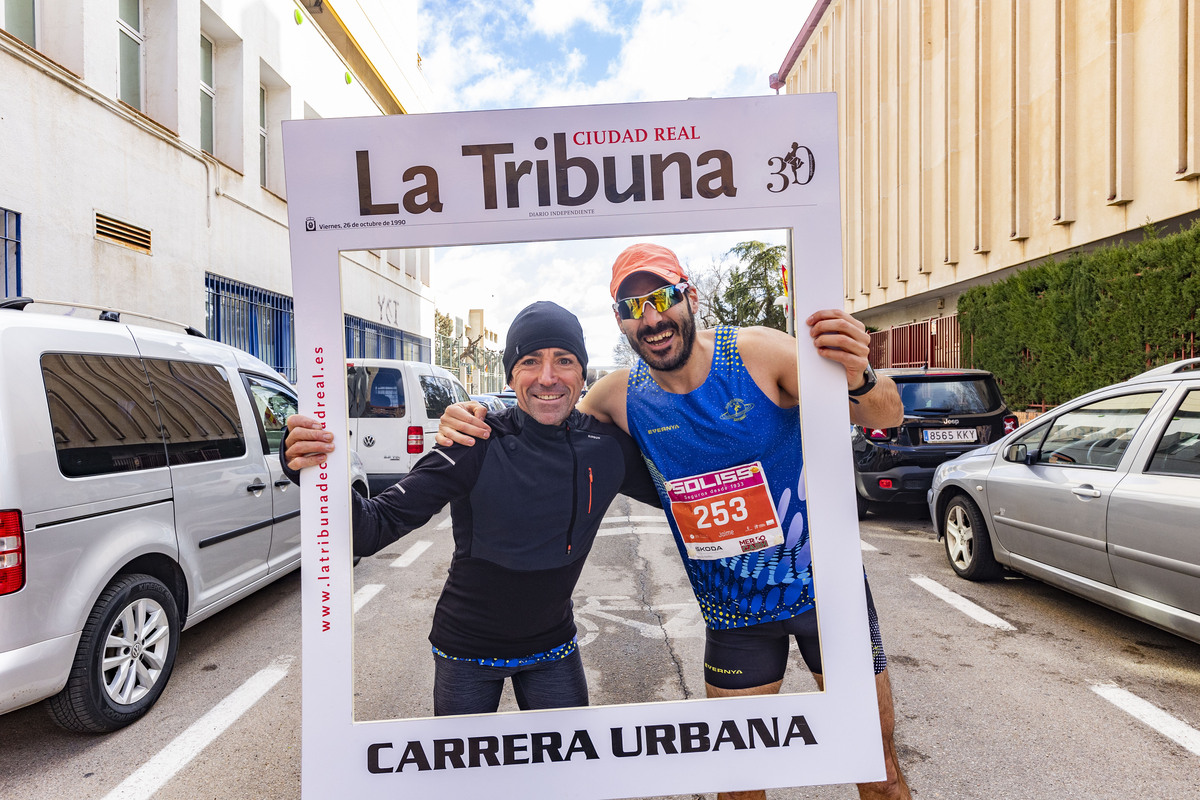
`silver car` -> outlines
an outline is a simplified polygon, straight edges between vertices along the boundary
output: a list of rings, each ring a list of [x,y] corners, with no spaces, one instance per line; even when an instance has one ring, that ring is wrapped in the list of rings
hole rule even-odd
[[[1007,567],[1199,643],[1200,638],[1200,357],[1158,367],[1123,383],[1097,390],[1060,406],[999,441],[939,466],[928,494],[930,513],[953,570],[968,581],[995,578]]]

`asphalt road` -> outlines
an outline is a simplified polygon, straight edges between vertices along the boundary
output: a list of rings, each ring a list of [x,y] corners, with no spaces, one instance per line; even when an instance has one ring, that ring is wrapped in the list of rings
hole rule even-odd
[[[1055,798],[1191,800],[1200,796],[1200,646],[1016,575],[994,583],[963,582],[951,572],[924,512],[918,510],[875,513],[862,524],[863,555],[882,625],[896,701],[898,748],[915,798]],[[72,735],[53,726],[37,706],[0,716],[0,799],[297,798],[300,793],[300,698],[299,580],[295,573],[184,633],[171,685],[147,718],[123,731],[101,737]],[[619,498],[611,510],[576,592],[576,611],[593,704],[702,697],[703,626],[660,512]],[[429,715],[432,675],[426,632],[451,548],[447,521],[441,517],[356,567],[355,714],[363,720]],[[771,790],[770,798],[855,798],[851,786]],[[784,691],[808,691],[814,686],[795,653]],[[969,616],[956,596],[999,618],[1008,630]],[[501,708],[516,708],[507,692]]]

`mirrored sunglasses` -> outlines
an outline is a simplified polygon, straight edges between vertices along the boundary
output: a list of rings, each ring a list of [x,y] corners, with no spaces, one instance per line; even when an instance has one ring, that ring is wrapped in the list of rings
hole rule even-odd
[[[643,316],[646,303],[651,304],[657,312],[661,314],[680,302],[685,298],[688,282],[683,282],[673,285],[669,285],[642,296],[620,299],[614,304],[614,308],[622,320],[640,320]]]

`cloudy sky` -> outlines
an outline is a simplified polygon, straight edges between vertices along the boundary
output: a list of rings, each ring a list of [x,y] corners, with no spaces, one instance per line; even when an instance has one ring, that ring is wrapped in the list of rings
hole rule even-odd
[[[437,111],[479,110],[774,94],[767,81],[779,67],[812,8],[814,0],[537,0],[500,3],[490,0],[421,0],[418,45]],[[439,310],[465,318],[469,308],[485,308],[486,325],[503,336],[513,315],[533,300],[552,299],[576,313],[583,323],[591,364],[612,364],[611,350],[618,337],[607,289],[612,258],[630,241],[595,240],[437,250],[432,282]],[[782,232],[763,232],[654,239],[675,249],[687,266],[698,269],[719,259],[733,244],[752,238],[773,243],[784,241]]]

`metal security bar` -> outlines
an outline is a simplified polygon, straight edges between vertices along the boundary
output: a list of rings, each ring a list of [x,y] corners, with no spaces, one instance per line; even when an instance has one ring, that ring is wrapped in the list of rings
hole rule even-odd
[[[933,318],[872,333],[869,358],[873,366],[883,368],[919,367],[937,367],[960,368],[960,330],[956,313],[937,318]]]
[[[435,364],[449,370],[460,378],[470,393],[488,393],[501,391],[505,384],[505,378],[501,352],[485,347],[479,342],[472,346],[464,345],[461,338],[436,335]]]
[[[345,320],[346,358],[379,358],[396,359],[432,363],[432,347],[430,339],[397,329],[381,325],[347,314]]]
[[[290,297],[210,273],[206,273],[207,305],[206,335],[210,338],[240,348],[265,361],[293,382],[297,379],[294,339],[293,301]]]
[[[21,281],[20,258],[21,254],[20,227],[20,214],[0,207],[0,245],[3,249],[0,253],[0,264],[3,268],[3,297],[16,297],[21,295]]]

